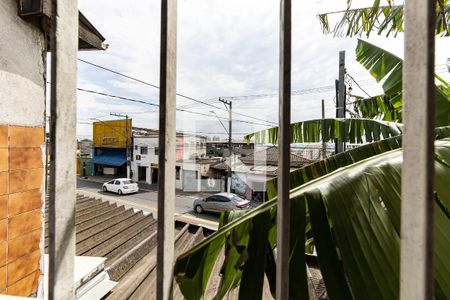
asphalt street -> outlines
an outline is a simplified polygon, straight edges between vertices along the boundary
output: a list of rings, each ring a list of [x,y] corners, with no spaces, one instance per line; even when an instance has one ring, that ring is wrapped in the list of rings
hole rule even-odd
[[[154,217],[157,218],[157,192],[148,190],[140,190],[137,194],[123,195],[120,196],[114,193],[102,191],[102,183],[89,181],[81,179],[77,179],[77,189],[78,193],[101,198],[106,201],[115,202],[119,204],[153,213]],[[208,228],[217,229],[219,218],[219,214],[207,213],[198,214],[193,209],[193,202],[199,196],[194,194],[190,195],[184,195],[177,195],[175,202],[175,219],[193,224],[201,225]]]

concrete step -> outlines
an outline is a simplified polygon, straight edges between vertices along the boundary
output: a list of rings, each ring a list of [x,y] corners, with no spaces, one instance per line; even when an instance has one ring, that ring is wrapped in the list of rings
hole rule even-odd
[[[140,221],[146,217],[144,215],[141,211],[140,213],[136,213],[121,222],[114,225],[93,236],[92,236],[77,244],[77,249],[76,251],[77,255],[82,255],[92,249],[111,238],[116,235],[120,233],[127,228],[132,226],[136,223]]]

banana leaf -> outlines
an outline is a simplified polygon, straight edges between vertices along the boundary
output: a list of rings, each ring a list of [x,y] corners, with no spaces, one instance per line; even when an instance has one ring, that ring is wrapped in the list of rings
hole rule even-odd
[[[373,31],[379,35],[385,34],[387,38],[391,35],[395,37],[399,33],[404,31],[403,25],[404,9],[403,5],[380,6],[380,0],[375,0],[372,7],[352,9],[348,9],[344,11],[332,12],[318,15],[322,30],[326,34],[332,34],[336,37],[338,36],[343,37],[362,36],[364,33],[368,38]],[[435,35],[448,36],[450,29],[449,25],[450,17],[450,5],[445,4],[448,1],[436,1],[436,16]],[[330,25],[330,19],[337,18],[338,20],[334,25]]]
[[[304,121],[291,124],[291,143],[312,143],[324,141],[327,142],[332,142],[336,139],[352,143],[359,143],[377,141],[383,138],[397,136],[401,134],[401,125],[391,122],[381,121],[370,119],[336,119],[330,118],[328,119],[321,119]],[[265,143],[276,144],[278,140],[278,127],[274,127],[265,130],[247,135],[245,138],[250,143],[250,139],[254,138],[256,143]]]
[[[396,122],[394,121],[402,122],[401,112],[401,108],[397,108],[393,106],[390,102],[391,98],[384,95],[378,95],[373,97],[357,99],[353,105],[354,111],[360,114],[364,118],[369,118],[374,119],[378,118],[385,121]]]
[[[402,67],[403,63],[402,59],[387,51],[363,40],[358,40],[358,44],[356,50],[356,58],[359,63],[368,70],[377,82],[383,81],[384,99],[389,99],[389,107],[381,107],[377,101],[363,99],[356,108],[364,106],[362,103],[367,101],[371,103],[366,106],[372,106],[374,111],[381,111],[386,114],[391,107],[396,111],[402,111]],[[435,119],[436,127],[442,126],[446,126],[450,124],[450,101],[448,83],[435,74],[436,80],[442,83],[435,88],[435,102],[436,106]],[[359,111],[363,116],[366,114],[362,111]]]
[[[296,181],[290,193],[291,208],[291,224],[297,224],[290,240],[291,245],[290,268],[291,285],[298,288],[290,291],[290,299],[308,299],[308,291],[304,288],[306,283],[304,257],[304,245],[299,251],[299,243],[305,243],[305,219],[308,214],[316,244],[319,263],[329,298],[334,299],[398,299],[399,273],[399,263],[400,191],[402,152],[400,148],[401,136],[379,141],[353,149],[309,166],[307,170],[295,173]],[[267,244],[276,247],[276,197],[245,214],[224,213],[221,218],[221,226],[217,232],[177,258],[174,270],[174,277],[186,299],[202,299],[205,290],[221,248],[225,247],[226,257],[222,267],[222,279],[216,298],[221,299],[232,289],[239,288],[240,299],[248,299],[250,294],[252,299],[260,299],[263,284],[261,278],[263,267],[267,270],[267,265],[273,265],[273,258],[266,250]],[[436,129],[435,160],[436,179],[435,216],[435,299],[446,299],[450,298],[450,229],[450,219],[448,213],[450,198],[448,187],[450,183],[450,139],[450,127]],[[254,271],[256,276],[249,276]]]

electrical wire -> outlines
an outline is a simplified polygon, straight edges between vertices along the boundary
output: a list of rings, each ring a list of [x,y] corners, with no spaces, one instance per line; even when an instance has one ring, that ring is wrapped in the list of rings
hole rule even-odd
[[[81,59],[77,59],[80,61],[87,64],[101,69],[112,73],[123,77],[158,89],[161,87],[139,79],[122,73],[103,66],[88,61]],[[212,107],[216,109],[224,110],[224,108],[213,105],[204,101],[199,100],[186,95],[180,93],[176,93],[176,95],[194,102],[198,103]],[[236,112],[232,112],[235,114],[243,116],[248,118],[257,120],[272,124],[273,125],[278,125],[277,123],[270,121],[264,120],[259,118],[244,114]]]
[[[137,99],[110,94],[91,90],[82,88],[77,88],[77,90],[88,93],[101,95],[101,96],[113,98],[117,99],[136,103],[158,107],[161,105],[157,104]],[[205,116],[213,118],[217,118],[216,117],[215,115],[198,112],[183,109],[179,108],[176,108],[177,111],[179,111],[193,114]],[[254,125],[259,125],[269,127],[274,126],[272,125],[264,124],[251,121],[235,119],[233,119],[233,121],[243,123]],[[228,118],[220,117],[219,118],[224,120],[228,120]]]
[[[367,93],[367,91],[363,89],[359,83],[348,73],[346,73],[346,77],[347,76],[357,85],[359,89],[365,93],[370,99],[371,97],[369,93]]]

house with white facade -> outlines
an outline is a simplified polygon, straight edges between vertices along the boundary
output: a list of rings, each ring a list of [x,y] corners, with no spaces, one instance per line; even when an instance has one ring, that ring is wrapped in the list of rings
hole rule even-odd
[[[145,182],[149,184],[155,184],[158,182],[159,156],[159,143],[158,132],[154,130],[149,130],[147,135],[138,135],[133,137],[133,154],[131,164],[132,176],[132,180],[137,181]],[[178,189],[183,189],[183,184],[184,170],[189,177],[201,178],[201,175],[206,173],[201,171],[201,165],[197,166],[194,162],[202,158],[206,157],[206,142],[207,138],[204,136],[184,134],[185,133],[177,133],[176,158],[176,184]]]

